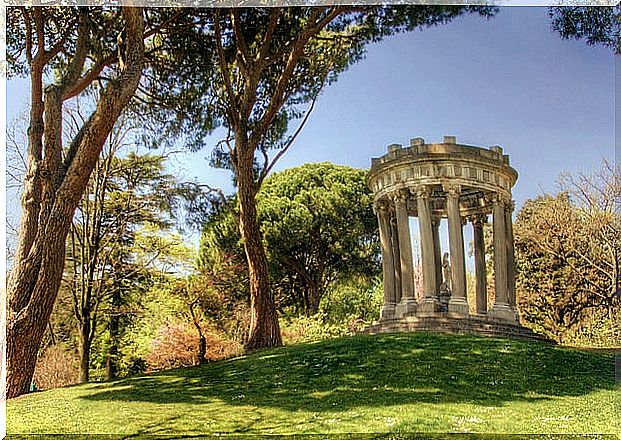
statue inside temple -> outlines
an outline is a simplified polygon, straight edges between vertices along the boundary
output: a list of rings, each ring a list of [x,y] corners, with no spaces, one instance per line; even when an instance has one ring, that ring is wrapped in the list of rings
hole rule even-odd
[[[446,251],[443,256],[442,263],[442,267],[443,281],[440,287],[440,291],[446,291],[451,292],[451,277],[452,279],[451,268],[449,262],[449,255]]]
[[[448,306],[451,294],[451,281],[452,277],[450,264],[449,261],[449,255],[446,251],[443,256],[442,263],[442,272],[443,280],[440,286],[439,297],[438,296],[440,311],[443,312],[448,312]]]

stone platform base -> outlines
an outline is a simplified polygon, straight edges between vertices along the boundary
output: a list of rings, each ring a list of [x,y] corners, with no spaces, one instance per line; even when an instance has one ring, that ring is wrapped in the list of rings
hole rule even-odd
[[[466,317],[462,315],[456,315],[449,313],[442,313],[424,316],[412,316],[401,318],[384,320],[373,324],[359,332],[364,334],[397,333],[419,331],[426,331],[446,333],[471,334],[494,337],[502,337],[522,339],[554,343],[550,339],[516,323],[511,323],[482,315],[470,315]]]

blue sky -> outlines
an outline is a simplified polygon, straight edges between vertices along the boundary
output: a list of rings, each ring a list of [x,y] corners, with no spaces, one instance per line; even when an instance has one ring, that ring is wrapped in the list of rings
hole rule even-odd
[[[282,169],[310,162],[328,161],[360,168],[369,168],[371,158],[383,155],[386,146],[392,143],[407,144],[410,138],[423,137],[429,142],[441,142],[443,135],[457,135],[458,142],[478,146],[502,145],[520,175],[513,194],[519,208],[526,199],[535,197],[545,191],[556,192],[555,181],[561,171],[588,172],[597,167],[603,157],[615,159],[615,122],[614,101],[615,60],[610,49],[588,46],[583,41],[563,40],[551,31],[546,7],[505,7],[493,18],[487,20],[475,15],[464,16],[447,25],[389,38],[383,42],[369,47],[366,58],[346,71],[336,83],[324,90],[306,127],[275,169]],[[209,154],[208,146],[204,151],[179,157],[176,164],[186,169],[183,174],[209,184],[231,190],[229,173],[211,170],[203,158]],[[27,81],[10,81],[7,85],[7,121],[11,120],[17,110],[25,108]]]

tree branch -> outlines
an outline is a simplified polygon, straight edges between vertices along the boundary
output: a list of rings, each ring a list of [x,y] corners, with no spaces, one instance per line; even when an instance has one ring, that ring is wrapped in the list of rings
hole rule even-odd
[[[348,7],[342,6],[338,6],[333,8],[329,8],[327,13],[322,19],[320,16],[321,8],[314,9],[309,20],[309,24],[299,35],[297,41],[293,44],[284,68],[278,80],[267,109],[261,118],[259,126],[257,130],[253,131],[252,136],[253,140],[252,145],[258,145],[258,140],[263,137],[285,101],[286,87],[297,64],[304,52],[305,46],[309,40],[339,15],[347,11]]]
[[[105,67],[112,64],[118,60],[118,52],[113,52],[104,58],[100,58],[85,74],[74,82],[72,86],[66,89],[63,94],[63,100],[71,99],[79,94],[94,81],[97,79]]]
[[[227,63],[222,45],[222,34],[220,24],[220,11],[219,9],[215,11],[214,25],[215,37],[220,69],[226,92],[228,97],[229,105],[226,109],[231,121],[235,121],[234,114],[238,111],[236,103],[236,98],[228,73],[228,63]]]
[[[77,30],[77,40],[75,53],[65,75],[61,81],[60,87],[62,91],[61,94],[61,99],[65,100],[65,91],[75,83],[82,73],[88,52],[90,32],[87,19],[87,13],[84,9],[80,9]],[[62,39],[58,43],[65,43]]]
[[[188,9],[182,7],[179,11],[158,25],[145,31],[144,34],[144,39],[154,35],[164,29],[170,24],[174,22],[179,18],[188,13]]]
[[[316,101],[317,97],[314,97],[309,108],[301,122],[295,132],[284,147],[279,151],[269,165],[268,164],[267,160],[264,164],[264,166],[258,180],[258,186],[260,186],[265,178],[270,172],[273,168],[277,162],[287,151],[292,145],[295,140],[306,124],[314,108]],[[268,155],[264,152],[266,160]]]
[[[26,34],[25,37],[26,38],[25,45],[25,53],[26,59],[29,65],[32,65],[32,57],[33,59],[32,50],[32,26],[31,19],[30,15],[28,11],[25,7],[19,7],[21,12],[24,17],[25,29]]]
[[[248,76],[252,73],[249,71],[250,63],[250,52],[247,43],[239,26],[240,25],[239,10],[238,8],[232,8],[230,14],[231,18],[231,22],[237,44],[238,51],[237,52],[241,57],[240,67],[244,76]]]
[[[270,19],[264,40],[264,41],[255,59],[255,63],[259,64],[263,63],[267,56],[269,51],[270,44],[280,16],[282,11],[280,7],[276,7],[271,10]]]
[[[34,9],[35,26],[35,30],[37,37],[37,53],[35,57],[43,60],[45,57],[45,45],[44,22],[42,9],[36,6]],[[45,64],[45,60],[41,63]]]

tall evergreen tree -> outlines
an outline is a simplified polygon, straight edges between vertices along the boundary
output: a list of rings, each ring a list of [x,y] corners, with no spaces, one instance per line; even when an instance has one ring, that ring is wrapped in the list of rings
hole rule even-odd
[[[7,288],[8,309],[7,320],[7,398],[15,397],[28,391],[33,375],[38,349],[60,286],[64,264],[65,243],[76,207],[84,193],[102,147],[115,122],[135,92],[142,73],[144,62],[144,17],[141,9],[126,7],[117,9],[18,7],[7,10],[7,45],[10,74],[26,72],[30,75],[30,126],[28,132],[27,169],[22,196],[19,242]],[[82,93],[103,75],[107,78],[94,111],[65,149],[62,134],[62,107],[64,102]],[[48,69],[54,69],[54,80],[45,86]]]
[[[279,172],[268,177],[257,195],[258,222],[267,256],[271,283],[274,290],[277,304],[281,310],[288,307],[310,315],[316,313],[323,293],[342,281],[352,277],[365,277],[369,279],[379,274],[377,224],[372,209],[372,194],[365,183],[365,171],[327,163],[309,164]],[[216,275],[226,261],[243,261],[243,249],[240,245],[239,231],[235,226],[237,214],[236,210],[219,213],[206,223],[201,239],[198,262],[201,269]],[[243,279],[246,271],[237,272],[237,277]],[[239,288],[234,283],[231,288]]]
[[[152,95],[157,95],[164,106],[158,121],[159,133],[162,123],[168,123],[164,133],[183,133],[192,148],[202,148],[205,137],[217,127],[222,128],[223,138],[214,151],[213,164],[232,169],[238,190],[239,226],[249,270],[252,315],[247,350],[280,345],[281,339],[273,292],[269,279],[267,259],[257,218],[256,196],[264,180],[276,162],[289,148],[308,117],[315,101],[325,85],[331,83],[352,64],[362,59],[367,45],[394,34],[446,23],[464,13],[475,12],[488,17],[494,12],[493,8],[454,6],[361,6],[340,5],[320,7],[205,9],[194,11],[191,18],[174,31],[174,38],[169,39],[166,53],[149,73]],[[290,123],[301,118],[300,126],[289,135]]]

